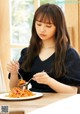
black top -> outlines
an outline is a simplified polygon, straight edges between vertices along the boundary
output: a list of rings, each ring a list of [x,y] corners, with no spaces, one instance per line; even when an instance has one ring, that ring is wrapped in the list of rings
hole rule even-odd
[[[60,78],[56,79],[58,81],[65,84],[73,86],[80,86],[80,57],[76,51],[75,49],[71,48],[70,47],[67,51],[66,56],[66,60],[65,64],[68,72],[66,72],[66,74]],[[52,63],[54,62],[55,58],[55,53],[53,54],[47,59],[43,61],[38,57],[40,56],[37,56],[34,60],[32,65],[31,70],[30,72],[25,72],[21,69],[19,69],[19,71],[23,77],[23,79],[27,81],[36,73],[43,71],[43,70],[48,73],[50,77],[54,78],[54,74],[55,76],[54,72],[52,73],[53,72],[49,72],[51,71]],[[40,84],[32,80],[31,82],[32,86],[32,89],[30,89],[34,91],[47,92],[54,92],[54,90],[52,90],[49,86],[42,84]],[[26,53],[27,49],[28,48],[24,48],[21,52],[21,56],[19,60],[20,66],[21,64],[24,60],[24,57]],[[27,65],[26,66],[27,68]],[[9,77],[10,79],[10,76]]]

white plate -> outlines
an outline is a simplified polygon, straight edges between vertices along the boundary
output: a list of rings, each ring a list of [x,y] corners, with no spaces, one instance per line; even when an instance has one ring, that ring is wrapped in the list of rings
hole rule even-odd
[[[38,92],[33,92],[35,95],[27,97],[14,98],[8,97],[6,96],[10,93],[6,93],[0,94],[0,99],[3,100],[26,100],[38,98],[42,96],[43,96],[43,94]]]

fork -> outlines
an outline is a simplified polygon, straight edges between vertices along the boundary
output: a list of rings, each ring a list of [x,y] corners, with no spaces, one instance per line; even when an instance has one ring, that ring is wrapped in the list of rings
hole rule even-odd
[[[29,87],[28,86],[33,77],[29,79],[29,81],[22,85],[23,87],[21,88],[25,89]]]
[[[23,90],[27,88],[28,88],[28,86],[33,77],[29,79],[28,82],[27,82],[24,84],[20,85],[20,86]],[[21,78],[22,79],[23,79],[22,75],[17,71]]]
[[[18,72],[20,71],[17,71],[17,72],[21,78],[22,79],[23,79],[22,75]]]
[[[22,80],[23,78],[19,71],[18,72],[19,68],[17,71],[17,72],[21,78]],[[16,63],[14,59],[13,58],[13,62]],[[16,67],[17,69],[17,64]]]

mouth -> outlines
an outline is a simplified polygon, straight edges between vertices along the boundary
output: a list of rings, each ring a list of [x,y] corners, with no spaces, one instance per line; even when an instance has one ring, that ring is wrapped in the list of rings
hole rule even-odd
[[[47,35],[43,34],[40,34],[41,37],[45,37]]]

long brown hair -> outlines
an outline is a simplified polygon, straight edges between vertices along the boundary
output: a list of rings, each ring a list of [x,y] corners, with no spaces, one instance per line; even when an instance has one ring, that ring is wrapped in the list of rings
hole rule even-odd
[[[66,25],[65,18],[63,13],[60,7],[56,5],[47,3],[48,4],[41,5],[36,11],[34,15],[34,17],[32,27],[32,34],[29,47],[28,48],[27,52],[25,58],[26,56],[26,60],[23,62],[22,66],[25,70],[25,66],[27,63],[27,67],[26,71],[30,71],[31,66],[35,57],[38,55],[39,55],[40,50],[42,45],[42,42],[38,35],[37,35],[35,27],[35,21],[38,19],[40,19],[40,21],[44,21],[45,23],[46,19],[48,19],[50,23],[50,19],[55,26],[56,26],[55,41],[56,45],[55,43],[55,63],[53,63],[54,65],[52,66],[55,66],[51,69],[55,71],[55,74],[56,78],[57,78],[64,75],[66,71],[65,64],[65,60],[66,52],[68,48],[68,45],[70,45],[70,40]]]

